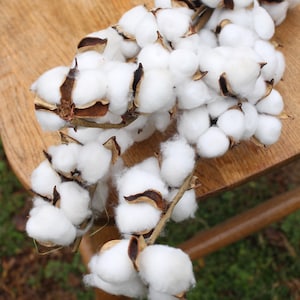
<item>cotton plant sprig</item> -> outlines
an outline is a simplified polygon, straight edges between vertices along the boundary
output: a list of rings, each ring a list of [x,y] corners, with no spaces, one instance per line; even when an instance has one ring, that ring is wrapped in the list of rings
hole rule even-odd
[[[113,208],[114,221],[120,233],[120,240],[109,241],[92,258],[89,264],[90,273],[83,278],[87,285],[97,287],[109,293],[131,297],[165,300],[185,299],[185,294],[195,283],[191,261],[181,250],[155,243],[169,219],[178,222],[194,217],[197,208],[194,172],[198,159],[223,156],[232,146],[247,140],[266,146],[276,143],[280,136],[282,127],[281,118],[284,108],[284,102],[276,86],[284,74],[285,62],[283,55],[272,41],[277,25],[283,22],[289,9],[297,5],[299,0],[274,1],[270,0],[156,0],[154,8],[150,10],[141,4],[126,12],[117,23],[105,29],[89,34],[78,43],[76,54],[69,66],[59,66],[45,72],[32,84],[31,89],[35,95],[36,116],[43,129],[52,131],[67,128],[68,134],[62,136],[62,143],[48,148],[45,152],[46,158],[34,171],[31,178],[32,190],[35,194],[26,228],[28,235],[42,245],[50,247],[63,247],[78,244],[82,235],[88,233],[95,219],[100,218],[111,203],[109,189],[116,189],[117,200]],[[133,144],[148,138],[156,131],[165,132],[172,123],[176,133],[160,145],[158,152],[133,166],[126,166],[121,157]]]

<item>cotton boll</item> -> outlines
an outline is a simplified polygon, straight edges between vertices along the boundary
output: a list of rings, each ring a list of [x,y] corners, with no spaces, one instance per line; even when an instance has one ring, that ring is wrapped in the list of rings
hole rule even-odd
[[[60,91],[60,87],[63,83],[69,71],[69,68],[64,66],[58,66],[43,73],[31,86],[31,90],[35,93],[41,98],[49,103],[54,104],[59,104],[61,97]]]
[[[215,101],[210,102],[207,106],[208,111],[212,119],[214,119],[220,116],[220,115],[231,107],[235,106],[238,102],[235,98],[229,97],[217,97],[216,96]]]
[[[172,5],[171,0],[155,0],[154,3],[155,3],[154,7],[157,8],[172,8]]]
[[[148,300],[178,300],[178,297],[176,297],[172,295],[164,293],[159,292],[150,287],[148,293]]]
[[[256,106],[258,112],[261,113],[269,114],[274,115],[278,115],[282,112],[284,107],[284,103],[281,95],[277,90],[273,89],[272,89],[271,93],[266,97],[257,103]]]
[[[63,144],[55,146],[50,146],[48,149],[48,153],[51,157],[51,163],[53,168],[58,171],[68,173],[75,170],[80,149],[80,145],[76,143],[70,143],[68,144]]]
[[[145,248],[139,255],[138,260],[140,275],[145,282],[148,283],[151,288],[156,291],[173,295],[176,295],[185,291],[186,291],[195,284],[195,277],[194,279],[192,264],[187,254],[185,254],[182,250],[163,245],[152,245]]]
[[[78,225],[82,224],[84,220],[85,220],[91,216],[90,203],[90,197],[88,191],[80,186],[75,182],[69,181],[71,182],[63,182],[58,186],[57,190],[60,196],[60,207],[66,217],[70,220],[73,225]]]
[[[242,8],[246,8],[250,6],[253,2],[253,0],[234,0],[234,9]]]
[[[32,238],[42,243],[52,243],[56,245],[67,246],[71,244],[75,240],[76,236],[76,229],[72,224],[65,216],[61,210],[54,206],[50,204],[46,205],[40,205],[34,208],[30,211],[30,215],[28,220],[26,224],[26,230],[28,235]]]
[[[173,88],[173,83],[171,74],[169,71],[160,69],[151,69],[144,73],[144,76],[141,83],[139,92],[138,96],[138,108],[139,112],[144,113],[153,113],[159,111],[167,111],[171,109],[175,104],[175,94]]]
[[[89,103],[101,99],[105,98],[107,86],[107,81],[104,73],[98,69],[86,69],[78,73],[78,77],[76,79],[76,83],[73,89],[72,93],[72,97],[74,104],[78,107],[85,107]]]
[[[169,67],[171,71],[175,75],[185,76],[190,77],[197,71],[198,67],[198,59],[195,53],[192,51],[185,49],[179,49],[171,52],[170,57],[169,63]]]
[[[61,182],[60,176],[53,169],[48,161],[49,160],[44,160],[44,161],[40,163],[38,167],[32,172],[30,180],[32,190],[36,193],[47,197],[52,198],[53,194],[53,190],[55,186],[58,186]]]
[[[216,8],[220,5],[221,1],[219,0],[202,0],[201,2],[206,5],[212,8]]]
[[[138,24],[135,33],[135,35],[137,43],[140,47],[143,47],[156,41],[158,37],[157,33],[158,29],[155,16],[152,12],[148,12]]]
[[[126,33],[130,33],[128,34],[134,35],[138,27],[138,25],[146,16],[148,12],[144,5],[140,5],[135,7],[134,7],[123,14],[118,23],[124,31]]]
[[[176,137],[161,144],[161,153],[162,157],[161,162],[161,175],[168,185],[174,187],[178,187],[182,184],[184,180],[192,171],[194,167],[195,163],[195,153],[193,148],[182,138]]]
[[[258,121],[258,114],[256,109],[254,105],[248,102],[243,102],[241,108],[244,114],[245,122],[245,127],[243,135],[241,139],[246,140],[253,136],[256,130]]]
[[[185,192],[182,197],[176,205],[172,213],[171,219],[176,222],[181,222],[189,218],[194,218],[196,210],[197,210],[198,206],[196,199],[195,189],[192,189]],[[172,201],[178,192],[178,189],[173,189],[170,193],[168,197],[168,201]]]
[[[148,232],[154,228],[160,220],[161,214],[161,210],[158,209],[147,203],[137,203],[133,204],[127,203],[120,203],[115,209],[115,218],[116,224],[119,230],[123,234],[132,234],[139,233]]]
[[[208,29],[204,28],[198,32],[199,41],[198,45],[204,45],[212,48],[217,47],[217,43],[218,44],[216,36],[214,32]]]
[[[274,47],[270,42],[261,40],[257,40],[254,45],[254,49],[258,54],[261,58],[261,62],[266,63],[261,70],[262,76],[263,76],[265,80],[270,81],[273,79],[277,65],[277,61],[275,48]]]
[[[273,21],[271,17],[265,9],[261,6],[254,6],[253,11],[253,22],[254,28],[259,37],[265,40],[270,40],[274,34],[275,30],[275,26]]]
[[[142,64],[143,66],[144,71],[154,68],[158,68],[165,69],[168,67],[169,63],[169,51],[164,48],[161,44],[156,43],[154,44],[150,44],[146,46],[142,49],[138,55],[137,60],[137,62]]]
[[[245,127],[245,119],[244,115],[240,110],[236,109],[230,109],[220,115],[217,121],[217,125],[226,135],[231,137],[237,142],[241,139],[244,133]]]
[[[125,57],[125,58],[129,59],[134,57],[137,56],[140,50],[140,48],[135,41],[127,40],[123,40],[120,45],[120,49],[122,53]]]
[[[221,156],[226,153],[230,145],[230,142],[228,138],[225,134],[220,128],[214,126],[212,127],[211,127],[199,137],[197,144],[197,150],[198,154],[202,157],[211,158]]]
[[[135,64],[125,63],[120,62],[113,65],[111,69],[106,73],[107,79],[107,86],[108,84],[107,93],[107,97],[109,101],[109,110],[113,113],[118,115],[122,115],[127,111],[128,107],[130,87],[134,72],[136,68],[137,68]]]
[[[99,68],[103,65],[104,61],[104,59],[103,54],[93,50],[89,51],[87,51],[80,53],[76,54],[76,56],[71,66],[71,68],[73,68],[77,65],[78,70],[80,71],[86,69],[94,69]]]
[[[196,143],[201,134],[205,132],[210,126],[210,120],[208,112],[206,107],[205,106],[201,106],[201,107],[193,109],[194,110],[187,110],[182,113],[177,123],[177,129],[179,134],[186,139],[189,143],[194,144]]]
[[[276,85],[282,79],[285,69],[285,58],[283,54],[281,52],[277,51],[276,52],[276,56],[277,62],[275,72],[273,77],[274,81],[274,85]]]
[[[159,176],[160,174],[160,168],[158,160],[156,157],[149,157],[133,167],[155,175]]]
[[[205,83],[204,81],[200,80],[195,81],[191,80],[187,80],[180,84],[176,87],[176,91],[178,99],[178,107],[181,109],[193,109],[209,102],[212,98],[212,93],[211,91]]]
[[[286,1],[282,1],[284,2],[273,4],[275,3],[264,3],[262,6],[269,14],[272,18],[276,26],[280,25],[285,19],[286,17],[289,5],[290,4]]]
[[[89,142],[95,141],[99,135],[103,130],[103,129],[98,128],[94,128],[80,127],[75,130],[72,128],[68,129],[68,135],[73,138],[79,142],[83,144],[85,144]]]
[[[129,131],[133,140],[136,142],[144,141],[145,140],[150,137],[154,133],[156,129],[154,123],[152,122],[147,122],[142,128],[138,129],[131,130]]]
[[[96,142],[90,142],[82,147],[79,156],[78,163],[77,167],[80,172],[81,176],[84,180],[90,184],[92,184],[96,182],[104,176],[108,172],[111,161],[112,155],[111,151],[107,149],[102,145],[100,145]]]
[[[143,193],[144,191],[152,189],[160,193],[163,198],[168,194],[168,190],[163,180],[159,177],[157,173],[153,173],[148,170],[143,170],[138,165],[127,170],[117,178],[117,186],[119,197],[119,202],[125,202],[125,197],[132,195],[135,195],[139,193]]]
[[[186,8],[174,8],[170,9],[165,9],[159,10],[156,14],[157,22],[159,31],[162,35],[164,37],[169,41],[175,41],[180,38],[184,36],[188,31],[190,26],[191,20],[191,16],[193,11]]]
[[[248,93],[248,95],[245,95],[245,98],[252,104],[256,104],[257,102],[258,101],[265,96],[267,89],[267,84],[263,76],[259,76],[256,81],[254,86],[253,90]]]
[[[116,284],[114,283],[107,282],[101,279],[98,275],[94,274],[89,274],[84,276],[83,281],[85,285],[95,287],[103,290],[110,294],[115,295],[121,295],[126,296],[132,298],[137,298],[141,299],[145,296],[146,292],[146,288],[138,276],[134,279],[124,282]]]
[[[282,125],[279,119],[273,116],[262,114],[260,114],[258,118],[258,123],[257,128],[255,133],[255,137],[263,144],[265,145],[269,145],[273,144],[278,141],[278,140],[280,136]]]
[[[231,24],[226,25],[221,31],[218,37],[219,42],[220,46],[229,46],[234,47],[238,46],[253,47],[254,43],[257,38],[257,35],[252,30],[242,26],[235,24],[231,23]]]
[[[201,43],[200,37],[196,33],[185,37],[180,38],[173,42],[172,43],[173,48],[176,49],[185,49],[191,51],[192,51],[195,53],[197,53],[197,48]]]
[[[96,188],[93,194],[93,196],[91,202],[91,209],[93,212],[93,214],[97,215],[101,213],[105,210],[106,204],[109,194],[109,188],[107,183],[102,181],[98,181],[97,184]]]
[[[36,110],[35,113],[37,120],[43,131],[56,131],[65,127],[67,123],[57,115],[54,113],[49,111],[43,110]]]
[[[165,131],[170,124],[172,120],[171,119],[169,112],[158,112],[150,115],[150,122],[153,122],[155,129],[161,132],[165,132]]]

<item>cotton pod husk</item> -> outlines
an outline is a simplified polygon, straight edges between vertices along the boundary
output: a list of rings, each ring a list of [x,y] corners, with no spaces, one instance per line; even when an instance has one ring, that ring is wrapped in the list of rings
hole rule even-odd
[[[255,132],[255,137],[264,145],[269,145],[273,144],[278,141],[279,138],[281,133],[282,125],[281,121],[276,117],[274,116],[263,114],[259,114],[257,128]]]
[[[60,184],[57,188],[57,192],[59,193],[60,197],[60,208],[68,219],[70,220],[73,225],[79,225],[83,223],[87,218],[91,217],[92,213],[90,209],[90,201],[91,201],[89,193],[86,189],[82,188],[78,183],[71,181],[69,182],[64,182]]]
[[[195,217],[195,213],[198,207],[198,203],[197,205],[195,190],[194,189],[190,189],[190,190],[185,191],[183,195],[179,201],[176,205],[172,213],[171,218],[173,221],[177,222],[181,222],[187,219]],[[178,189],[173,189],[168,196],[168,201],[172,201],[177,193],[178,193]]]
[[[260,113],[262,113],[274,115],[278,115],[282,112],[284,107],[284,103],[281,94],[277,91],[278,90],[272,89],[271,93],[256,104],[257,111]]]
[[[157,244],[148,246],[139,254],[138,259],[139,273],[144,282],[148,284],[150,288],[151,288],[158,292],[174,295],[184,292],[190,289],[195,283],[192,264],[189,257],[182,250],[167,246]]]
[[[210,118],[208,112],[207,107],[203,105],[197,108],[191,110],[187,110],[183,111],[178,120],[177,125],[177,130],[179,134],[183,137],[190,143],[195,144],[202,133],[204,133],[210,126]]]
[[[64,173],[70,173],[70,172],[75,170],[77,163],[79,153],[81,146],[77,143],[70,143],[68,144],[62,144],[54,146],[50,146],[48,149],[48,153],[51,157],[51,164],[54,169]]]
[[[170,186],[174,187],[178,187],[182,184],[184,180],[192,171],[194,167],[195,163],[195,153],[193,148],[189,145],[185,139],[177,136],[161,144],[160,148],[161,154],[161,176],[166,183]]]
[[[66,246],[70,245],[76,238],[76,229],[60,209],[44,201],[44,203],[40,203],[30,210],[29,218],[26,224],[26,231],[29,236],[43,244],[46,244]]]
[[[221,156],[226,153],[229,148],[230,144],[229,138],[226,135],[221,129],[215,126],[212,126],[200,136],[197,142],[197,152],[201,157],[210,158],[217,157]]]
[[[107,174],[111,161],[112,155],[111,151],[107,149],[102,145],[95,142],[91,142],[86,144],[82,147],[80,152],[78,161],[77,168],[80,172],[82,179],[91,184],[95,183],[100,179]]]
[[[36,193],[47,197],[52,198],[53,194],[54,187],[59,185],[61,182],[61,178],[51,166],[48,160],[45,160],[39,164],[37,168],[33,171],[30,178],[31,186],[32,190]]]

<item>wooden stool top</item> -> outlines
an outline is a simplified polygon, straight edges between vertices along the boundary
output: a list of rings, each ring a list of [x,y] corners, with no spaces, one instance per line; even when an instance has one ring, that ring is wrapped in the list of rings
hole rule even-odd
[[[46,133],[41,131],[34,115],[33,95],[29,90],[30,85],[45,71],[58,65],[69,65],[74,55],[77,44],[82,37],[91,32],[99,30],[115,23],[122,14],[131,7],[142,2],[123,0],[102,1],[80,0],[75,1],[61,0],[22,0],[3,1],[1,6],[0,33],[0,94],[1,98],[0,119],[0,129],[1,137],[9,161],[14,171],[24,185],[28,188],[30,176],[34,168],[44,159],[42,150],[59,141],[57,133]],[[279,166],[299,157],[300,149],[300,87],[299,83],[300,73],[299,51],[300,47],[300,7],[290,11],[286,21],[276,29],[275,40],[282,46],[280,50],[284,53],[287,65],[283,80],[276,87],[281,93],[286,104],[285,112],[292,117],[283,120],[283,131],[279,142],[267,148],[260,147],[250,142],[244,142],[231,150],[221,158],[200,160],[197,171],[202,186],[196,190],[199,197],[204,197],[234,186],[243,182],[275,166]],[[153,154],[158,148],[158,143],[163,137],[159,134],[154,134],[150,141],[142,142],[127,153],[126,158],[127,162],[133,163]],[[150,8],[152,1],[146,1]]]

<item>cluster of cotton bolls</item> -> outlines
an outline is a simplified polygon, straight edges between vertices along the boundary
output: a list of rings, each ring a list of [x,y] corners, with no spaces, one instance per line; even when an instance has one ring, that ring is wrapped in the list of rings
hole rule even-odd
[[[280,119],[284,106],[282,97],[274,87],[282,78],[285,67],[285,60],[272,41],[276,26],[285,19],[288,9],[297,5],[300,1],[216,0],[193,1],[189,0],[155,0],[155,9],[149,10],[143,5],[137,6],[125,13],[115,25],[88,35],[79,42],[76,54],[70,66],[59,66],[45,72],[32,84],[31,89],[36,95],[35,105],[37,118],[43,129],[54,131],[68,126],[68,142],[48,148],[46,158],[34,171],[31,178],[32,190],[36,193],[26,228],[29,236],[43,244],[67,246],[88,231],[94,219],[105,210],[110,187],[116,189],[118,201],[114,208],[116,225],[123,239],[109,242],[91,260],[89,265],[91,273],[85,276],[84,280],[87,285],[94,286],[113,294],[141,298],[147,295],[149,299],[175,300],[183,298],[184,293],[195,283],[190,260],[181,250],[166,246],[153,244],[153,234],[168,211],[172,220],[178,222],[193,217],[197,209],[196,195],[191,183],[184,187],[186,180],[193,172],[198,158],[213,158],[225,154],[231,146],[245,140],[255,139],[264,145],[271,145],[279,139],[282,125]],[[133,166],[125,166],[121,155],[135,143],[146,139],[156,130],[164,132],[173,121],[176,131],[174,136],[162,143],[158,153]]]

